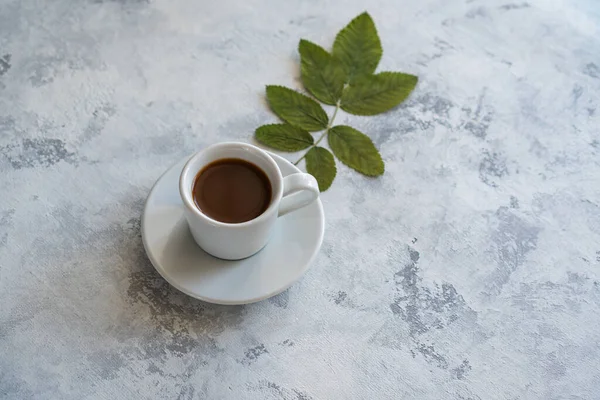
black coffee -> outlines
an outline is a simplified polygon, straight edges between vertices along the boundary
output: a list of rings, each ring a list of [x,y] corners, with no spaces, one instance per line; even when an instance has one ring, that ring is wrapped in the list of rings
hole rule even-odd
[[[272,190],[270,182],[266,174],[259,167],[245,160],[231,158],[214,161],[203,168],[196,176],[192,191],[193,198],[196,205],[204,214],[217,221],[228,223],[242,223],[256,218],[266,210],[271,202]]]

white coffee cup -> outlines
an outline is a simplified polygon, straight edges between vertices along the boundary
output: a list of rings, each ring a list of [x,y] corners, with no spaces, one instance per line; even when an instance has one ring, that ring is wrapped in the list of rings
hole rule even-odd
[[[185,214],[192,235],[197,244],[208,253],[216,257],[229,260],[235,260],[248,257],[256,253],[266,245],[274,228],[277,218],[311,203],[319,197],[318,183],[312,175],[304,173],[297,173],[284,177],[273,159],[264,151],[250,144],[234,142],[226,142],[212,145],[193,155],[184,166],[180,176],[179,189],[184,206]],[[249,221],[241,223],[226,223],[215,220],[204,214],[194,202],[192,191],[197,174],[206,166],[215,161],[229,158],[242,159],[255,165],[265,172],[271,184],[272,198],[268,208],[259,216]]]

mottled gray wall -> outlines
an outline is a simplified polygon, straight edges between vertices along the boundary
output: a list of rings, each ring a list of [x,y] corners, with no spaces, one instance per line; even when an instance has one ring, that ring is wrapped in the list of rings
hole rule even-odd
[[[0,0],[0,397],[10,399],[443,399],[599,399],[600,391],[600,6],[596,0],[488,0],[371,1],[367,7],[377,23],[385,50],[381,68],[419,74],[420,82],[412,97],[396,111],[367,119],[343,114],[339,119],[371,135],[387,163],[385,176],[370,180],[340,165],[334,186],[322,196],[328,222],[323,247],[307,277],[282,294],[262,303],[241,307],[212,306],[189,298],[170,287],[149,265],[140,240],[140,215],[147,192],[160,173],[181,158],[212,142],[249,138],[259,124],[275,121],[263,99],[265,83],[299,87],[297,41],[302,37],[330,46],[335,33],[368,5],[363,1],[179,0],[134,1]]]

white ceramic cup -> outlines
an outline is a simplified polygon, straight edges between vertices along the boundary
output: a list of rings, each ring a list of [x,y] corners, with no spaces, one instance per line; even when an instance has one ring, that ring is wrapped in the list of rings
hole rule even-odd
[[[180,176],[179,189],[184,206],[185,216],[194,239],[199,246],[208,253],[216,257],[229,260],[235,260],[249,257],[263,248],[268,242],[277,218],[311,203],[319,197],[318,183],[312,175],[304,173],[297,173],[283,177],[275,161],[264,151],[250,144],[234,142],[226,142],[210,146],[193,155],[184,166]],[[234,158],[245,160],[259,167],[267,176],[272,186],[272,198],[269,206],[261,215],[249,221],[241,223],[226,223],[215,220],[204,214],[193,201],[192,191],[195,178],[204,167],[218,159]]]

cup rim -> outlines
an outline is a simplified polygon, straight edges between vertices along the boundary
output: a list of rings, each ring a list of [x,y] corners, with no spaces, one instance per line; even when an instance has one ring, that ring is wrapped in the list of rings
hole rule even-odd
[[[283,194],[283,177],[279,168],[274,160],[263,150],[251,144],[242,142],[221,142],[209,146],[193,154],[185,164],[181,172],[179,180],[179,192],[184,205],[189,210],[195,215],[215,226],[219,226],[233,228],[241,228],[258,223],[270,217],[271,214],[278,211],[278,206]],[[276,177],[279,182],[277,193],[274,193],[271,202],[265,211],[254,219],[239,223],[227,223],[216,220],[203,213],[196,205],[193,200],[192,187],[188,188],[184,182],[189,174],[193,174],[192,180],[195,180],[196,176],[207,164],[202,165],[197,171],[191,171],[191,165],[199,158],[208,152],[222,147],[242,147],[248,149],[266,159],[268,164],[272,166],[276,172]],[[245,161],[253,162],[250,159]],[[271,182],[272,187],[274,182]]]

